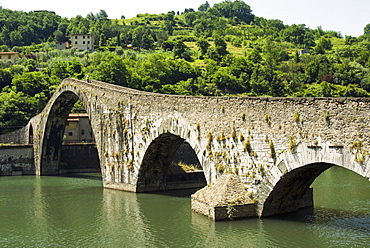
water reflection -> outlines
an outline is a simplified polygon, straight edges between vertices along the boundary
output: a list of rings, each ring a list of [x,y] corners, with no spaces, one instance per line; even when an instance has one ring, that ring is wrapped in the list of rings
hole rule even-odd
[[[340,169],[329,169],[313,185],[316,206],[313,213],[305,211],[289,215],[260,219],[249,219],[230,222],[215,222],[203,216],[191,212],[190,194],[183,191],[178,195],[173,191],[160,194],[137,194],[107,189],[103,189],[101,181],[86,178],[64,177],[0,177],[0,247],[7,247],[366,247],[370,242],[370,185],[368,181]]]
[[[137,198],[138,194],[106,189],[103,190],[102,207],[100,210],[100,215],[95,226],[99,227],[98,234],[101,237],[99,238],[105,245],[113,247],[119,247],[125,244],[122,240],[128,240],[131,247],[140,246],[144,247],[149,246],[154,238],[150,231],[150,228],[146,219],[139,206]]]

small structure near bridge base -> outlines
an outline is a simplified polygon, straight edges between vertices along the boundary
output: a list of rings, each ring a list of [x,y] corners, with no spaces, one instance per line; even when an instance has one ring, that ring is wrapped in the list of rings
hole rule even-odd
[[[237,175],[225,173],[212,184],[201,189],[191,196],[192,200],[192,210],[196,212],[204,215],[214,220],[223,220],[241,218],[256,217],[255,206],[254,202],[250,198],[247,192]]]

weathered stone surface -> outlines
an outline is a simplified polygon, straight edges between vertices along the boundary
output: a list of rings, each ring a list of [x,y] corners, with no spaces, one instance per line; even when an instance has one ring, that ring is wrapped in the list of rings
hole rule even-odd
[[[62,145],[61,162],[59,165],[59,173],[63,174],[85,172],[99,172],[100,168],[97,151],[94,145],[90,144],[75,144],[71,145]],[[19,175],[35,175],[36,173],[34,161],[34,149],[32,145],[2,145],[0,148],[0,176]]]
[[[35,174],[34,158],[33,151],[33,147],[29,145],[4,145],[0,147],[0,176],[17,175],[26,175]]]

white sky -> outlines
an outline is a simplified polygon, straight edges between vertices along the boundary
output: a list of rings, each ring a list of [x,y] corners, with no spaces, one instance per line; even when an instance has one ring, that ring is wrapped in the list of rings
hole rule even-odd
[[[364,27],[370,22],[370,0],[283,0],[245,0],[246,3],[251,6],[252,13],[258,16],[268,19],[279,19],[286,24],[305,24],[310,28],[314,29],[321,25],[324,30],[329,30],[340,31],[344,37],[346,35],[357,36],[362,35]],[[191,8],[196,9],[207,0],[189,0],[185,1],[175,0],[95,0],[86,1],[84,0],[66,1],[42,0],[0,0],[0,6],[13,10],[22,10],[27,12],[33,10],[44,10],[55,11],[59,16],[71,18],[80,15],[84,17],[91,12],[95,14],[102,9],[106,11],[109,18],[120,18],[123,14],[126,18],[130,18],[142,13],[151,13],[155,14],[166,13],[172,10],[181,12],[186,8]],[[208,0],[211,6],[215,3],[221,2],[224,0]]]

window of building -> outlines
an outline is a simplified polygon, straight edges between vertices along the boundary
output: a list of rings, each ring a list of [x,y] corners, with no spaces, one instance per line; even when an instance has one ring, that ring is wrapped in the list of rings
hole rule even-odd
[[[85,130],[83,129],[81,129],[81,135],[84,135],[85,134]]]
[[[83,41],[83,44],[85,44],[85,41]]]
[[[83,36],[83,39],[85,39],[85,36]]]
[[[78,43],[76,40],[75,42],[76,46]]]
[[[87,41],[87,44],[90,44],[90,41]]]
[[[76,39],[79,37],[75,36],[75,40]]]
[[[90,39],[90,36],[87,36],[88,39]]]
[[[0,59],[2,59],[2,55],[0,55]]]
[[[73,132],[68,132],[68,136],[73,136]]]
[[[11,59],[11,55],[8,55],[8,59]]]

